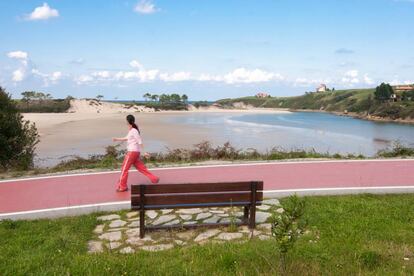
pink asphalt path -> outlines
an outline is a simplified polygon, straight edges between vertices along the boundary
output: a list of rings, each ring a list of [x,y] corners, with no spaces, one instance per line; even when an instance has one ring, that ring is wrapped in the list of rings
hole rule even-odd
[[[151,170],[157,175],[161,177],[161,183],[168,183],[217,182],[244,180],[264,180],[265,191],[297,189],[328,188],[414,186],[414,160],[384,160],[374,161],[346,161],[284,162],[249,164],[157,169]],[[104,172],[87,174],[43,177],[26,179],[0,181],[0,214],[64,207],[113,202],[124,202],[129,200],[130,196],[129,192],[125,193],[115,193],[115,185],[119,176],[119,172]],[[128,183],[150,183],[141,174],[131,169]]]

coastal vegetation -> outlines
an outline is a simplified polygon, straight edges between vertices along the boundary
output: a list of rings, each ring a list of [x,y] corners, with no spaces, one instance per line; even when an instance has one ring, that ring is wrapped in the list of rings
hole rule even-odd
[[[293,110],[325,111],[343,114],[348,114],[362,118],[369,119],[410,120],[414,119],[414,91],[405,91],[400,95],[396,95],[396,100],[390,99],[394,92],[391,86],[384,83],[374,89],[362,89],[340,90],[321,92],[306,92],[304,95],[291,97],[273,97],[259,98],[255,96],[231,99],[223,99],[216,102],[225,108],[232,108],[234,104],[241,103],[254,107],[267,108],[284,108]]]
[[[54,99],[50,94],[46,94],[41,92],[29,91],[21,92],[22,98],[21,100],[15,100],[18,110],[23,113],[59,113],[66,112],[70,107],[70,102],[74,97],[69,96],[64,99]]]
[[[210,142],[206,141],[194,145],[190,148],[167,148],[165,152],[153,153],[145,162],[150,167],[154,167],[185,164],[196,165],[207,161],[224,162],[236,162],[267,161],[309,159],[331,159],[336,160],[367,159],[367,157],[360,155],[332,153],[319,153],[314,150],[295,149],[287,150],[276,147],[264,152],[260,152],[255,149],[239,149],[228,143],[214,147]],[[119,146],[107,146],[104,154],[98,154],[87,157],[75,157],[71,159],[63,161],[53,167],[45,168],[36,168],[29,170],[10,169],[0,174],[0,178],[17,177],[24,175],[33,175],[91,169],[119,169],[122,163],[125,152],[125,150],[119,150]],[[392,146],[386,149],[379,151],[374,158],[409,158],[414,157],[414,149],[406,146],[398,142],[394,142]]]
[[[24,120],[17,107],[15,102],[11,98],[11,97],[4,89],[0,87],[0,171],[9,170],[11,169],[24,170],[31,168],[33,164],[34,153],[36,144],[39,142],[37,130],[34,124]]]
[[[143,96],[146,101],[139,104],[142,104],[149,108],[153,108],[157,110],[187,110],[188,98],[189,97],[185,94],[181,95],[175,93],[171,94],[159,94],[161,95],[155,94],[145,93]]]
[[[280,256],[275,239],[261,240],[254,238],[244,243],[230,242],[179,247],[159,252],[139,251],[133,254],[123,254],[111,252],[96,254],[87,254],[87,243],[93,236],[93,231],[98,223],[97,217],[103,214],[92,214],[81,216],[47,220],[19,221],[0,221],[0,235],[2,239],[0,246],[0,275],[7,275],[144,275],[277,275]],[[412,221],[414,221],[414,195],[363,195],[306,197],[306,209],[302,219],[307,221],[305,233],[288,253],[285,261],[286,275],[414,275],[414,230]],[[286,199],[280,199],[283,206]]]

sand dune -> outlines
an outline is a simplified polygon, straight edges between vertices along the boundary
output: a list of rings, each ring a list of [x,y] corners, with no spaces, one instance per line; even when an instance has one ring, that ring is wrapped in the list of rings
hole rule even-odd
[[[93,100],[85,99],[75,99],[70,101],[71,106],[68,112],[71,113],[122,113],[145,112],[155,112],[154,108],[148,108],[144,106],[140,106],[136,105],[132,106],[119,103],[115,103],[100,101],[92,99]]]

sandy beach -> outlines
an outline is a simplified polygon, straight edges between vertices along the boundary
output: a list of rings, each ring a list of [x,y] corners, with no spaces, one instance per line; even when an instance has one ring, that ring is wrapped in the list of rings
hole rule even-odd
[[[95,109],[90,112],[54,113],[23,113],[25,119],[35,123],[40,136],[40,142],[37,146],[37,165],[48,166],[56,164],[60,161],[77,155],[85,157],[89,155],[103,153],[106,146],[113,145],[112,137],[124,137],[127,132],[125,117],[128,113],[117,110],[96,113]],[[129,112],[135,115],[143,136],[145,146],[149,152],[164,150],[168,147],[188,147],[205,140],[214,140],[215,136],[209,129],[201,126],[179,124],[169,121],[170,117],[190,116],[194,114],[207,113],[216,115],[221,114],[272,113],[286,113],[286,111],[263,109],[251,110],[232,110],[202,109],[201,110],[183,111],[143,112]],[[219,140],[212,142],[222,143],[226,141]]]

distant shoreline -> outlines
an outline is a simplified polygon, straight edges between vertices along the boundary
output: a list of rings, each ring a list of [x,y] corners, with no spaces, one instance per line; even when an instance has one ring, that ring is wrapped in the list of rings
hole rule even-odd
[[[321,110],[301,109],[285,109],[291,112],[300,112],[321,113],[325,113],[340,116],[348,117],[370,121],[376,122],[391,123],[396,123],[403,124],[414,125],[414,119],[394,119],[387,117],[379,117],[368,115],[364,115],[353,112],[349,112],[345,113],[346,112],[331,111]]]
[[[86,99],[74,99],[70,101],[70,107],[66,112],[50,113],[35,112],[33,113],[22,113],[27,115],[30,114],[85,114],[84,116],[89,117],[87,114],[111,114],[134,113],[169,113],[174,114],[195,112],[193,113],[277,113],[300,112],[317,112],[349,117],[376,122],[394,123],[414,125],[414,119],[393,119],[389,117],[383,117],[368,115],[364,115],[360,113],[353,112],[328,111],[321,109],[301,109],[289,108],[267,107],[256,107],[249,104],[246,104],[242,101],[233,102],[233,105],[212,104],[208,106],[204,106],[196,107],[191,104],[188,104],[188,110],[158,110],[139,105],[130,106],[122,103],[123,102],[111,102]]]

